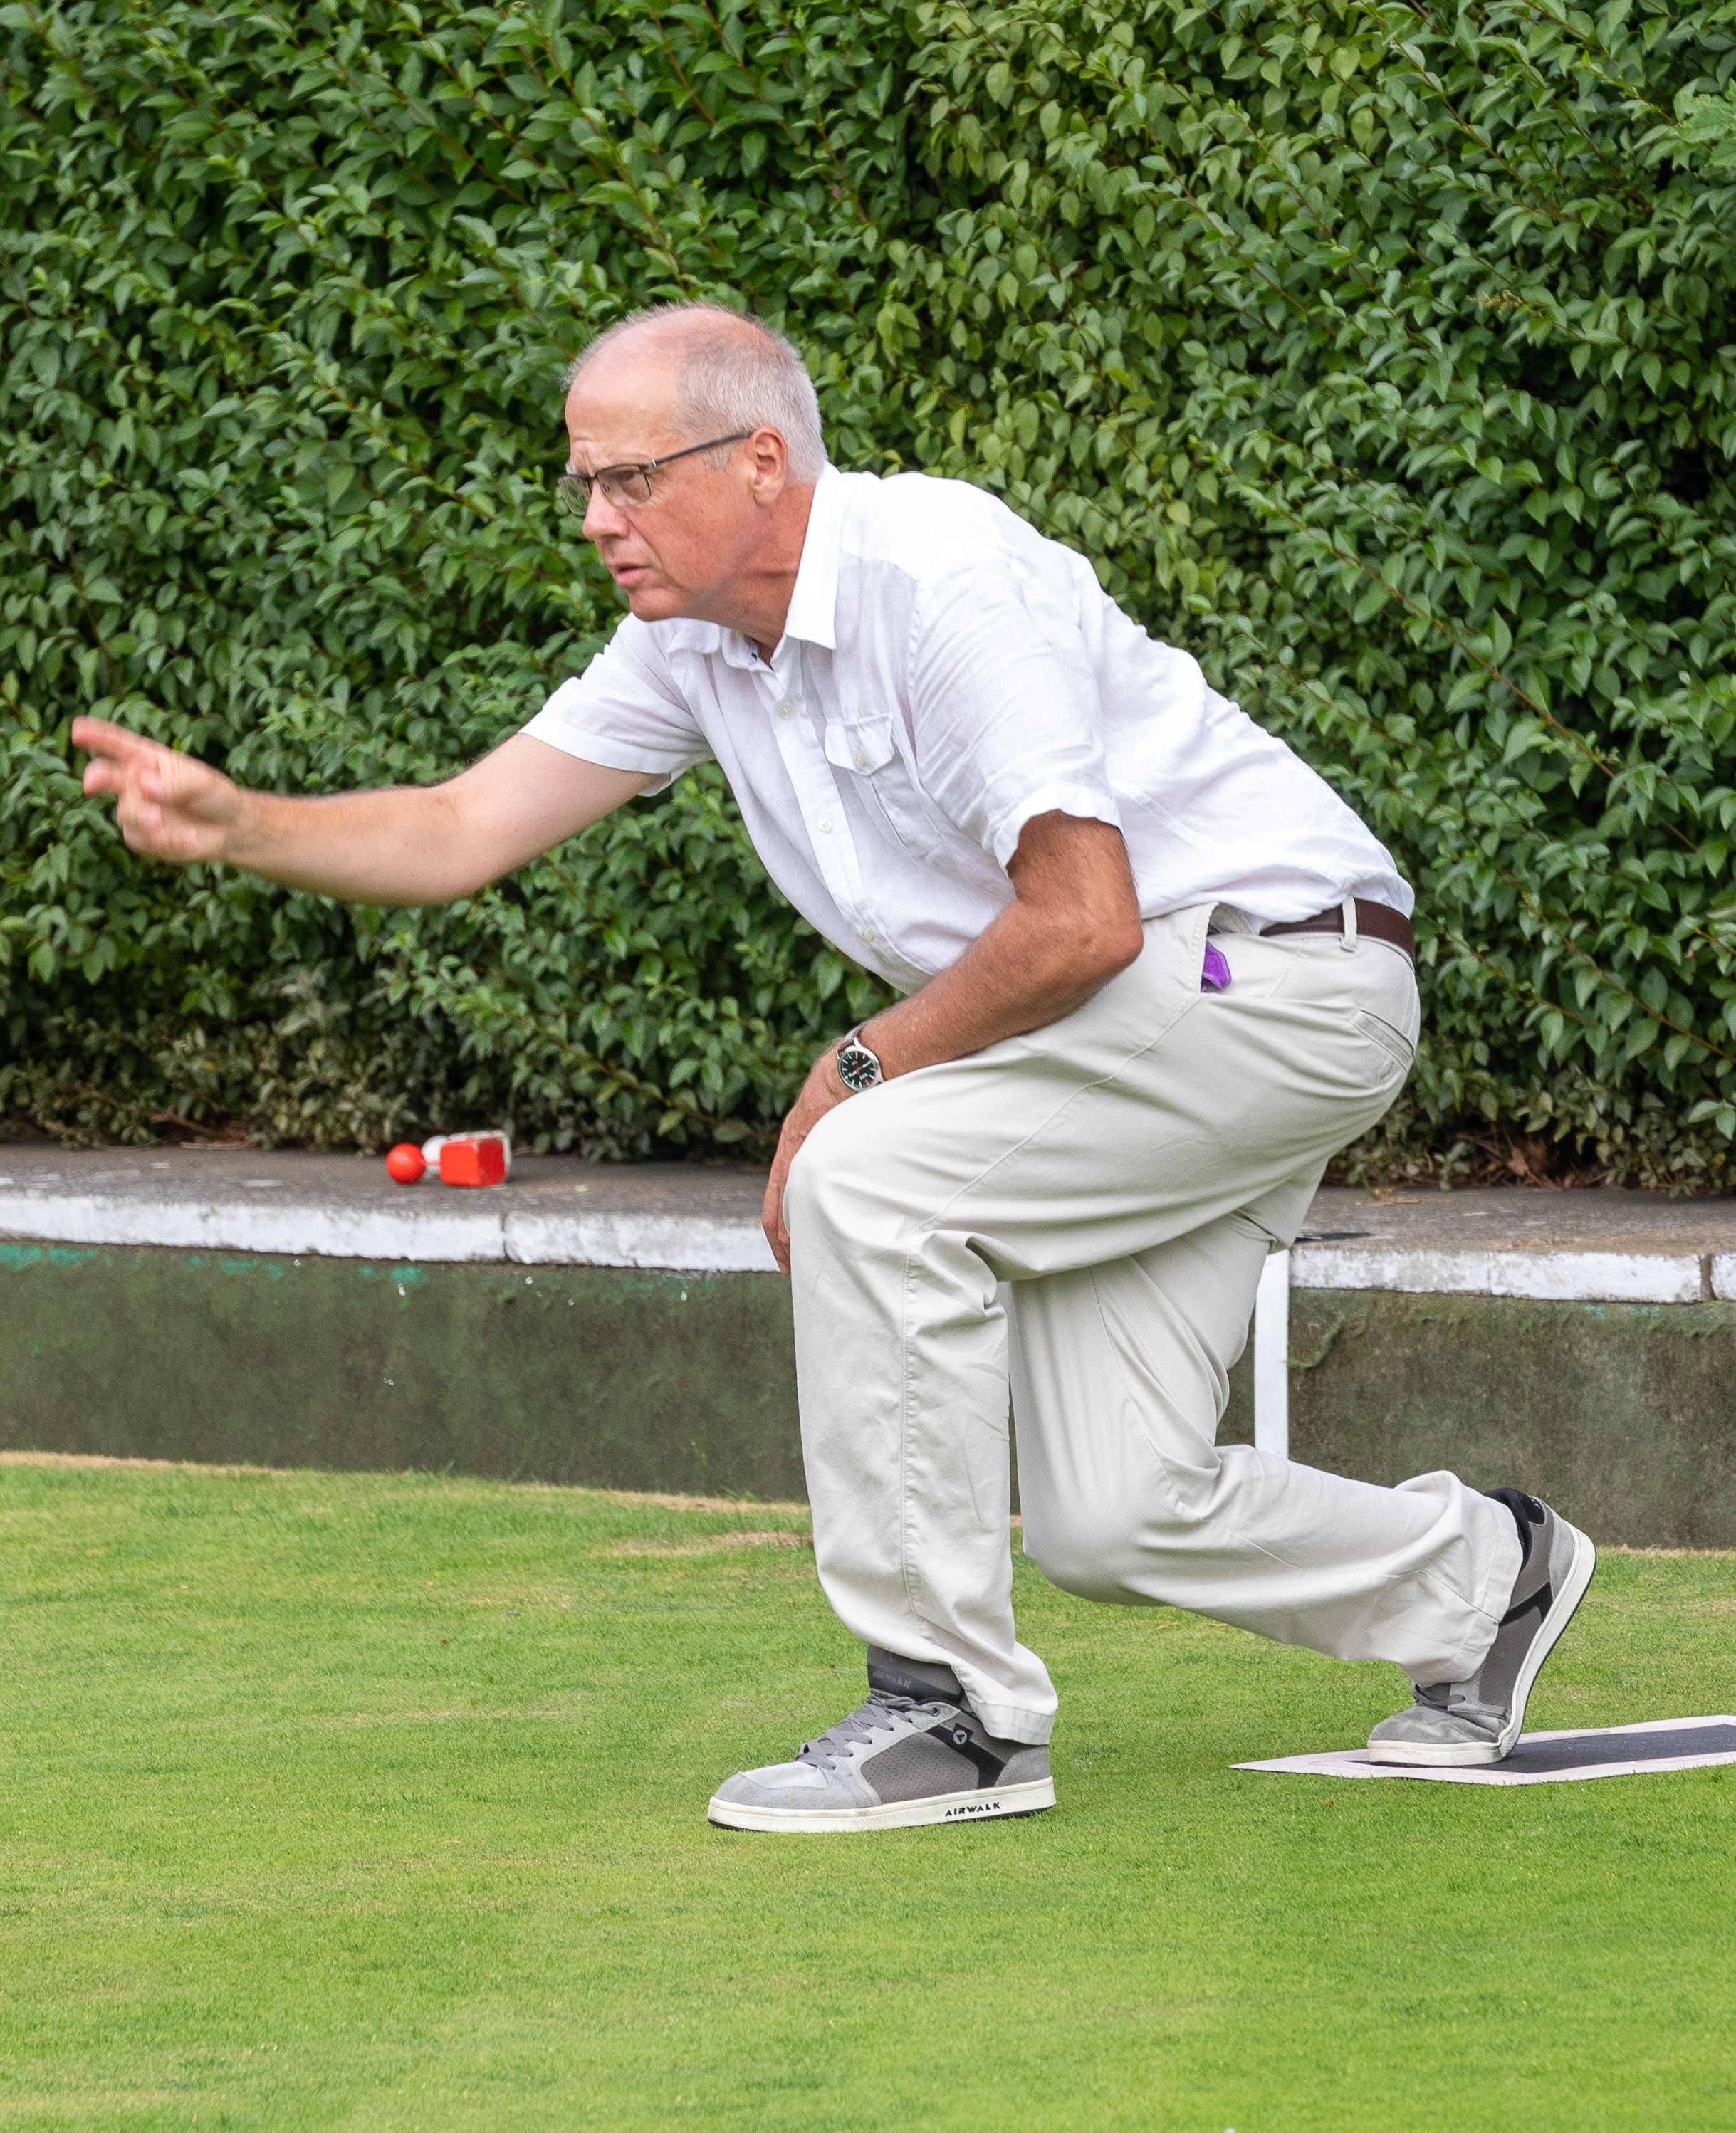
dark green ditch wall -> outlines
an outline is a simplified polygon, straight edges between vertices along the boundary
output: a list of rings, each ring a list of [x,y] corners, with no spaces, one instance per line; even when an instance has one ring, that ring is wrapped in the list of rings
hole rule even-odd
[[[1449,1467],[1480,1488],[1512,1483],[1544,1495],[1600,1541],[1637,1546],[1736,1547],[1736,1304],[1646,1306],[1302,1291],[1291,1299],[1291,1453],[1309,1463],[1387,1484],[1435,1467]]]
[[[106,1454],[381,1471],[417,1468],[639,1490],[801,1496],[787,1284],[775,1274],[701,1277],[617,1269],[389,1264],[132,1249],[0,1245],[0,1445]]]
[[[775,1275],[692,1276],[602,1269],[388,1266],[351,1261],[15,1244],[0,1245],[0,1447],[357,1469],[425,1468],[595,1485],[791,1498],[802,1495],[786,1285]],[[1639,1545],[1736,1546],[1736,1305],[1640,1307],[1302,1291],[1292,1301],[1291,1450],[1309,1462],[1388,1483],[1443,1465],[1482,1487],[1512,1481],[1545,1494],[1602,1540]],[[1235,1373],[1226,1439],[1252,1435],[1247,1361]]]

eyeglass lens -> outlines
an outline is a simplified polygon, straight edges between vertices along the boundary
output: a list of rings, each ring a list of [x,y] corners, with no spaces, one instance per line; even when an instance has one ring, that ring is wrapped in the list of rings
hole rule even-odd
[[[652,494],[649,474],[639,468],[624,468],[601,471],[592,476],[567,473],[558,479],[556,484],[557,500],[568,511],[581,516],[588,508],[592,484],[600,489],[605,498],[611,503],[646,503]]]

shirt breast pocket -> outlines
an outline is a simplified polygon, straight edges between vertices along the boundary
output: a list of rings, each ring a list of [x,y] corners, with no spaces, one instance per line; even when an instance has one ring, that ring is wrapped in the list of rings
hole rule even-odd
[[[869,796],[899,842],[914,855],[928,864],[941,862],[946,855],[946,836],[898,747],[890,718],[849,724],[827,724],[824,743],[827,758],[834,768],[853,776],[865,797]]]
[[[869,777],[885,768],[898,754],[890,719],[849,725],[829,722],[825,733],[825,752],[827,760],[836,767]]]

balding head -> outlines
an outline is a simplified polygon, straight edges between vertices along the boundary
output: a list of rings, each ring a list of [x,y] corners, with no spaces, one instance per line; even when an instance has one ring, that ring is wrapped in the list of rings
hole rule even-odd
[[[693,303],[665,306],[634,314],[598,336],[571,364],[567,382],[571,391],[598,367],[661,373],[658,392],[649,374],[644,383],[660,400],[673,388],[668,413],[686,443],[771,427],[783,437],[788,455],[789,479],[802,485],[816,481],[826,462],[817,398],[800,354],[784,337],[759,321],[717,305]]]

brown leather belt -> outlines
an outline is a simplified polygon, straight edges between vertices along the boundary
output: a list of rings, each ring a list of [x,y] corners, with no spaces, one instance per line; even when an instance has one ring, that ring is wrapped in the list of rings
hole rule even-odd
[[[1358,935],[1367,935],[1388,942],[1401,949],[1414,963],[1415,959],[1415,934],[1410,921],[1389,906],[1358,898],[1355,902]],[[1302,920],[1268,925],[1261,930],[1266,936],[1309,932],[1343,933],[1343,908],[1336,906]]]

